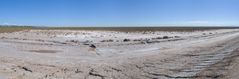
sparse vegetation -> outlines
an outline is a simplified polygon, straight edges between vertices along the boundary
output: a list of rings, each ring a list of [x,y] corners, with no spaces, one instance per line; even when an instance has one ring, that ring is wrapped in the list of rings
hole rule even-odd
[[[152,38],[155,39],[163,39],[163,37],[155,37],[157,38]]]
[[[209,30],[224,29],[235,29],[239,27],[182,27],[184,26],[180,27],[161,27],[157,26],[145,27],[131,27],[133,26],[129,27],[131,26],[127,27],[122,27],[118,26],[112,27],[108,26],[110,27],[49,27],[41,28],[43,27],[37,28],[36,26],[36,29],[49,30],[93,30],[108,31],[117,31],[130,33],[131,32],[143,32],[143,34],[153,33],[155,31],[169,31],[173,32],[171,31],[180,32],[186,32],[201,31]]]
[[[142,41],[142,39],[135,39],[132,41]]]
[[[115,40],[109,39],[107,40],[103,40],[100,42],[113,42]]]
[[[25,26],[0,26],[0,33],[6,33],[19,31],[32,29],[31,28],[33,27]]]
[[[66,42],[76,43],[80,43],[79,42],[78,40],[68,40]]]

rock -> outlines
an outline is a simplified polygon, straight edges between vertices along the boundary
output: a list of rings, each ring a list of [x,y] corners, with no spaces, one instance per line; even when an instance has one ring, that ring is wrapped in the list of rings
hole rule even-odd
[[[122,41],[126,42],[130,41],[130,39],[125,39]]]
[[[97,47],[93,44],[91,44],[90,46],[91,48],[95,48]]]

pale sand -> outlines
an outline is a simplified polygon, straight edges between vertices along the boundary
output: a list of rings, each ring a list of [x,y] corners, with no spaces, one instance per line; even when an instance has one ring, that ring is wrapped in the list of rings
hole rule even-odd
[[[215,66],[215,64],[224,61],[224,59],[236,54],[233,51],[239,47],[239,29],[222,29],[220,30],[201,31],[189,32],[160,32],[162,31],[144,33],[142,32],[134,32],[130,33],[111,31],[89,31],[55,30],[34,30],[11,33],[4,33],[0,34],[0,74],[3,78],[14,79],[99,79],[164,79],[187,78],[207,79],[220,78],[224,79],[231,78],[237,79],[239,74],[231,72],[238,66],[237,62],[231,66],[233,69],[222,70],[215,70],[224,76],[219,76],[213,72],[209,72],[212,74],[204,75],[208,73],[205,69],[209,69]],[[94,44],[97,48],[91,48],[89,44]],[[124,41],[124,39],[129,39],[130,41]],[[170,37],[163,39],[164,36]]]

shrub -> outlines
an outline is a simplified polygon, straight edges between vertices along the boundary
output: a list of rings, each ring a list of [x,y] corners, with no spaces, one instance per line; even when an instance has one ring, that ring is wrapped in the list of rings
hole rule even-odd
[[[163,39],[168,39],[170,37],[166,36],[163,36]]]
[[[162,37],[158,37],[155,39],[162,39]]]
[[[141,41],[141,39],[135,39],[132,41]]]
[[[129,39],[124,39],[123,42],[127,42],[131,40]]]
[[[67,40],[67,42],[78,43],[80,42],[77,40]]]
[[[180,36],[173,36],[176,38],[180,38]]]
[[[115,40],[110,39],[108,40],[103,40],[100,42],[113,42]]]

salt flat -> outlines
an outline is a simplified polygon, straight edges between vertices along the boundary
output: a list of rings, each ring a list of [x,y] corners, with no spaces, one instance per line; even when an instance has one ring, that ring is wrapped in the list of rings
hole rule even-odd
[[[215,30],[193,31],[190,32],[184,31],[141,31],[129,32],[111,31],[89,30],[27,30],[9,33],[0,33],[0,75],[10,79],[173,79],[178,78],[209,79],[220,78],[225,79],[233,77],[228,74],[236,64],[228,68],[221,62],[227,60],[224,58],[228,58],[232,61],[235,59],[230,59],[231,56],[238,56],[236,51],[239,47],[239,29],[219,29]],[[210,72],[216,64],[221,64],[218,69],[214,69],[215,72]]]

